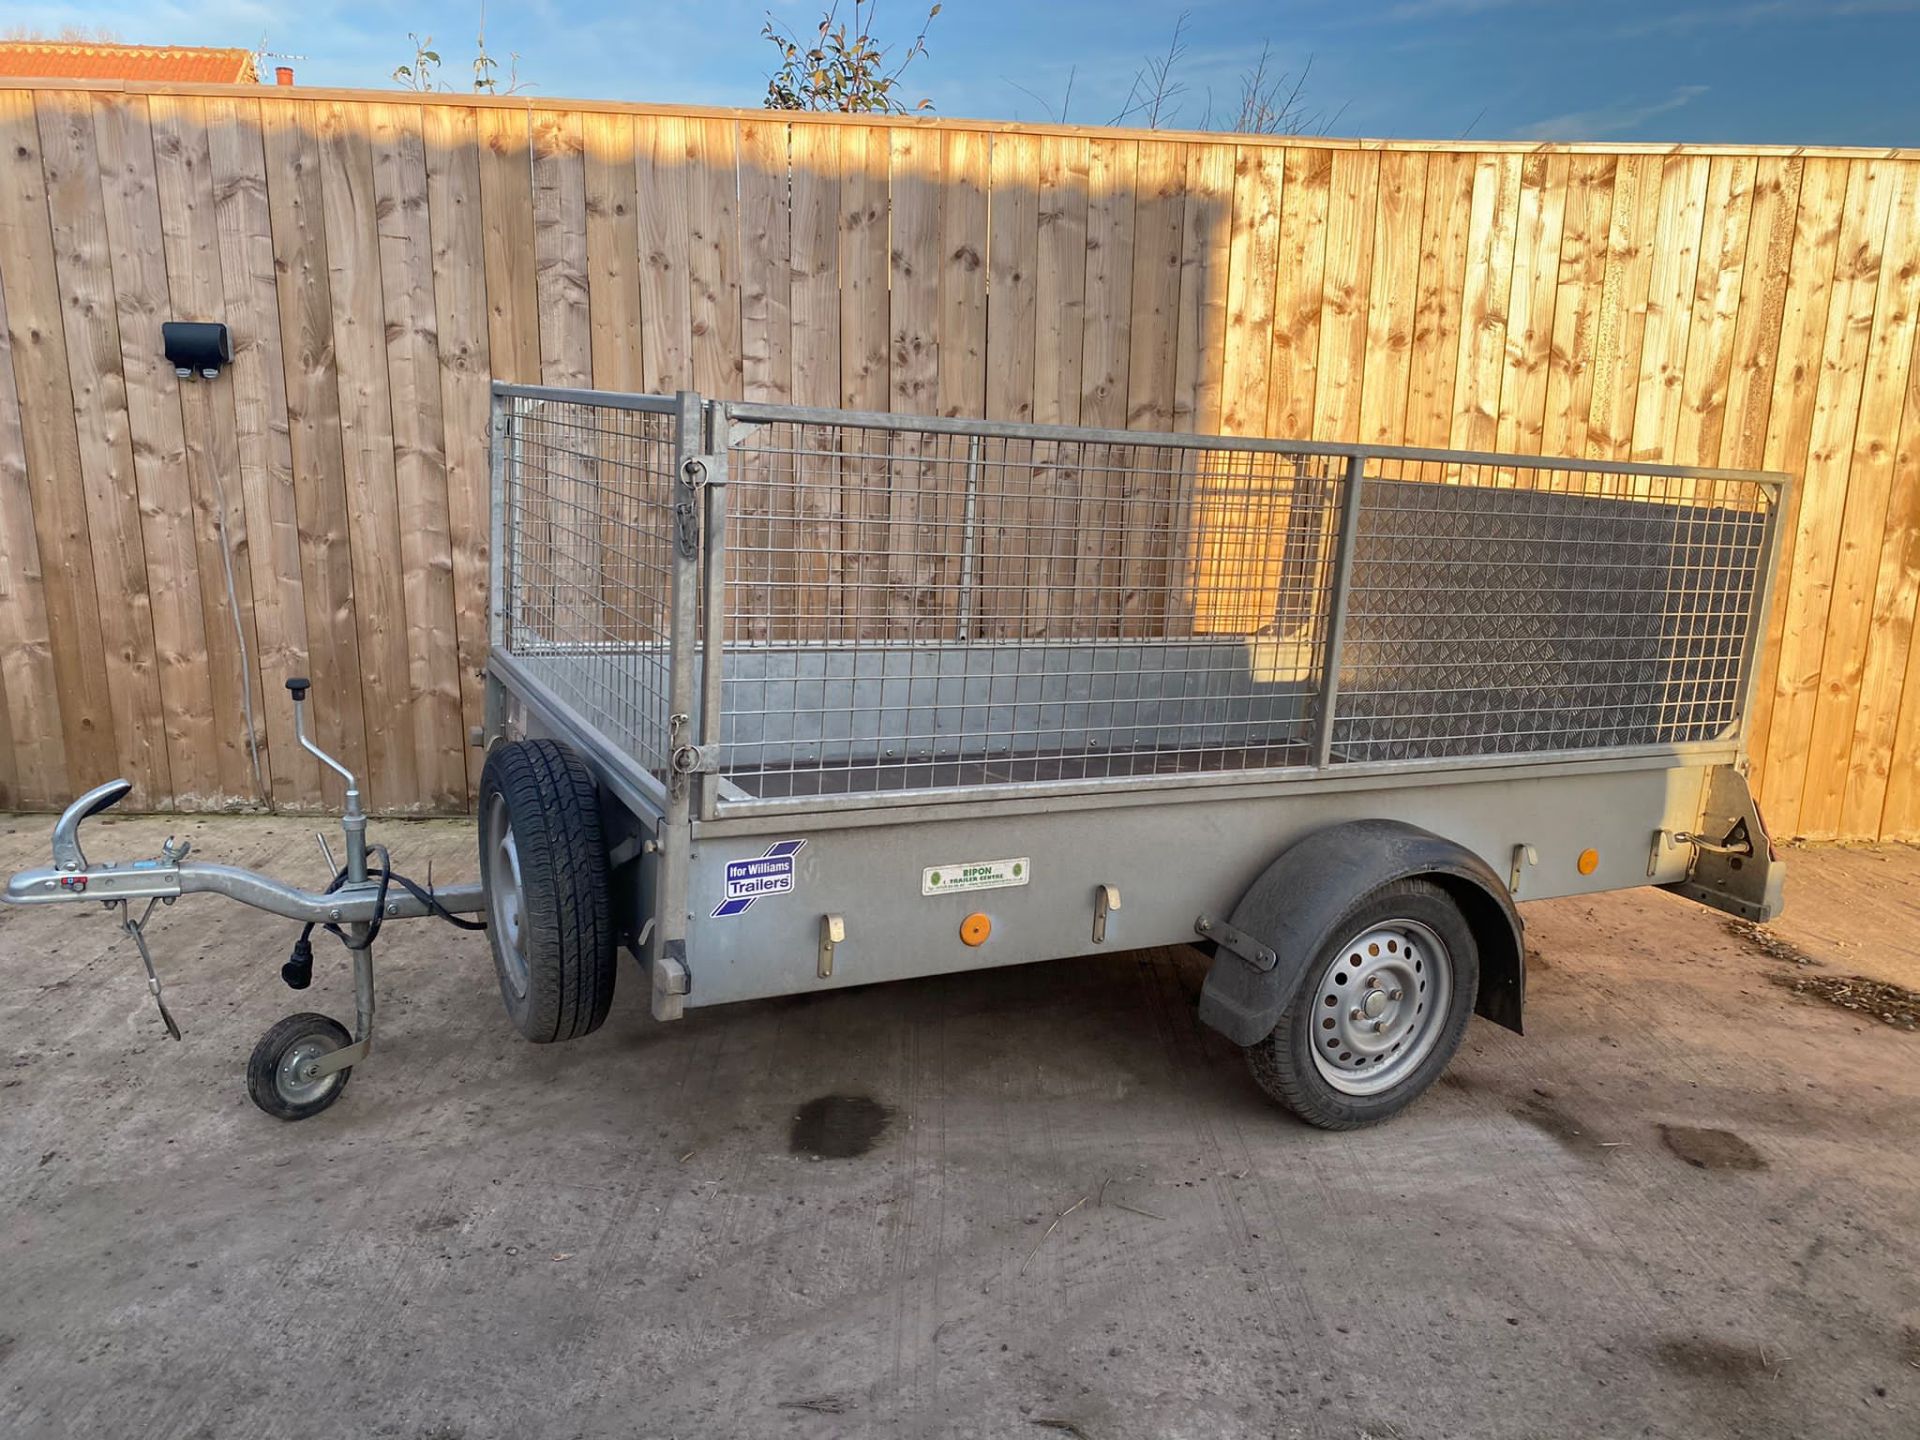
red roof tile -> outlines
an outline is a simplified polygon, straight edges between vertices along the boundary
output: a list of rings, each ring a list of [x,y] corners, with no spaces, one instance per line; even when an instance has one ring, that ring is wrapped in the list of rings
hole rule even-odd
[[[257,78],[252,55],[247,49],[128,45],[81,42],[0,41],[0,78],[48,78],[189,83],[254,83]]]

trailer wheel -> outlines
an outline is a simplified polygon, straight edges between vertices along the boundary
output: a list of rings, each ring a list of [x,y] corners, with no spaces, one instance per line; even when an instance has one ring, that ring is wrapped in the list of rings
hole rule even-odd
[[[549,739],[532,739],[496,744],[485,762],[480,797],[479,850],[491,945],[503,1001],[516,1028],[531,1042],[544,1043],[581,1037],[600,1027],[608,1014],[617,972],[616,938],[611,920],[607,861],[594,776],[570,749]]]
[[[339,1099],[350,1077],[352,1066],[312,1079],[305,1074],[305,1066],[323,1056],[352,1044],[352,1037],[344,1026],[326,1015],[308,1012],[287,1016],[266,1031],[249,1057],[246,1074],[249,1098],[265,1113],[285,1121],[298,1121],[319,1113]]]
[[[1267,1093],[1304,1120],[1326,1129],[1351,1130],[1386,1120],[1408,1106],[1435,1081],[1455,1054],[1473,1012],[1478,980],[1478,950],[1468,922],[1446,891],[1428,880],[1408,879],[1385,884],[1363,896],[1344,916],[1316,956],[1273,1032],[1246,1052],[1255,1078]]]

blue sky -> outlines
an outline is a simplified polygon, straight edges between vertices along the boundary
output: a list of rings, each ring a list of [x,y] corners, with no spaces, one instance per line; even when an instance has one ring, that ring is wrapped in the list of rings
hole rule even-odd
[[[1269,39],[1280,69],[1314,63],[1306,101],[1333,115],[1332,134],[1423,138],[1661,140],[1870,145],[1920,145],[1920,0],[1266,0],[1191,0],[1180,124],[1199,125],[1211,90],[1216,110],[1231,106],[1241,72]],[[772,52],[758,33],[767,12],[807,29],[818,5],[766,0],[520,0],[494,5],[487,19],[490,49],[516,52],[537,96],[757,105]],[[1130,78],[1147,55],[1164,49],[1180,4],[1095,0],[947,0],[930,36],[931,54],[909,72],[910,95],[931,97],[939,114],[1030,120],[1050,118],[1073,75],[1069,120],[1104,124],[1123,107]],[[380,87],[411,52],[407,31],[432,33],[455,81],[469,56],[479,7],[470,0],[151,0],[79,0],[68,4],[13,0],[0,26],[104,28],[128,40],[265,46],[305,57],[293,62],[303,84]],[[910,34],[923,11],[902,0],[881,0],[883,34]]]

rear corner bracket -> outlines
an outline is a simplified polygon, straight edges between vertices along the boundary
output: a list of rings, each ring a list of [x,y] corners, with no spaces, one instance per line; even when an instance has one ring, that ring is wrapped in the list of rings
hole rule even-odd
[[[1197,934],[1239,957],[1257,971],[1270,972],[1277,966],[1278,954],[1273,948],[1227,922],[1203,914],[1196,919],[1194,928]]]

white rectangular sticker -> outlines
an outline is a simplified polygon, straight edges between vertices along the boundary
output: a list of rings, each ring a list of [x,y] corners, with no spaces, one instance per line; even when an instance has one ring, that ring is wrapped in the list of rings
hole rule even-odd
[[[922,891],[923,896],[1017,886],[1029,884],[1031,866],[1029,858],[1020,857],[986,862],[970,862],[926,868],[923,872]]]
[[[728,918],[745,913],[758,898],[790,893],[795,889],[795,858],[807,841],[801,839],[776,842],[761,856],[727,863],[725,867],[725,897],[712,913],[712,918]]]

